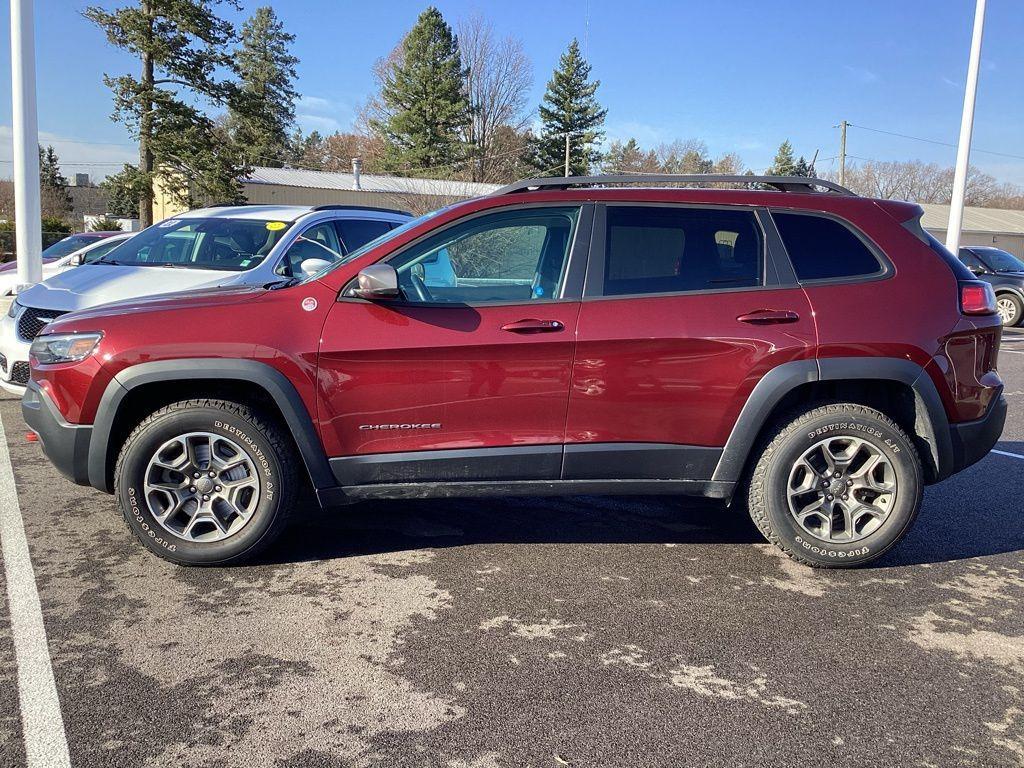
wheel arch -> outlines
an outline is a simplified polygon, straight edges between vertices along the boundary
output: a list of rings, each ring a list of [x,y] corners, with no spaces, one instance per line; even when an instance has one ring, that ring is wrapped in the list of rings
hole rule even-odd
[[[717,481],[738,483],[748,469],[756,446],[766,432],[780,417],[802,405],[821,401],[852,402],[877,408],[899,423],[915,441],[924,464],[925,482],[932,483],[945,478],[952,472],[953,450],[947,415],[935,385],[922,367],[908,360],[896,358],[849,357],[790,362],[773,369],[758,382],[743,408],[727,441],[713,477]]]
[[[210,358],[199,358],[141,363],[120,371],[109,384],[102,395],[94,422],[93,437],[89,447],[88,466],[89,485],[107,492],[113,491],[113,469],[120,446],[140,417],[170,402],[200,396],[254,399],[273,411],[294,442],[314,488],[330,487],[334,483],[323,447],[310,415],[294,386],[284,374],[268,365],[254,360]]]

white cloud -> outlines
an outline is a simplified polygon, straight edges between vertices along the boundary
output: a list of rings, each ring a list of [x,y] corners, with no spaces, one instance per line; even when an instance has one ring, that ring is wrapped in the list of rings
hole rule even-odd
[[[332,117],[307,114],[297,114],[296,119],[304,131],[308,133],[314,130],[318,131],[322,133],[326,132],[331,133],[340,130],[341,124],[338,120]]]
[[[39,131],[39,143],[45,146],[52,145],[61,160],[61,168],[65,175],[76,173],[88,173],[95,180],[100,180],[109,174],[118,172],[125,163],[135,163],[138,159],[138,152],[135,146],[127,142],[119,143],[94,142],[86,139],[77,139],[46,131]],[[13,171],[13,128],[9,125],[0,125],[0,177],[9,177]]]
[[[875,82],[879,80],[879,76],[874,72],[868,69],[848,65],[844,65],[844,70],[860,83],[866,84]]]
[[[303,95],[298,98],[296,119],[303,131],[308,132],[313,130],[330,133],[344,129],[351,125],[355,116],[355,112],[349,104],[326,97],[311,95]]]

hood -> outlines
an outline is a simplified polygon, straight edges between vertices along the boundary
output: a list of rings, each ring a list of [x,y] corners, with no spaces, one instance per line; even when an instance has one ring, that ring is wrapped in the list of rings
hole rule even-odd
[[[73,313],[59,318],[53,322],[53,328],[65,322],[76,324],[80,321],[122,315],[134,315],[145,312],[185,309],[196,309],[212,305],[222,306],[251,300],[265,294],[266,290],[259,285],[238,284],[238,285],[191,290],[185,293],[175,293],[155,294],[147,297],[130,299],[105,304]]]
[[[138,299],[142,297],[217,286],[236,281],[241,273],[236,272],[158,267],[143,267],[88,264],[62,272],[19,294],[19,302],[23,305],[63,311],[75,311],[113,302]]]

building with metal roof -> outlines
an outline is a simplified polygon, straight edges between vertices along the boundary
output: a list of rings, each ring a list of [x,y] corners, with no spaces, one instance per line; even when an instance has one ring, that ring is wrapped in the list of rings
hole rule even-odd
[[[1012,210],[975,207],[966,207],[964,211],[961,240],[961,246],[980,245],[993,246],[1009,252],[1020,258],[1024,258],[1024,210]],[[922,222],[925,229],[941,241],[945,241],[950,206],[937,204],[921,204],[924,214]]]

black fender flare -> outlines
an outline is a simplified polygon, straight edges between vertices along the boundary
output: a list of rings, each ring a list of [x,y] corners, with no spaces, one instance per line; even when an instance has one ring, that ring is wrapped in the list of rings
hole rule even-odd
[[[135,388],[157,382],[192,380],[230,380],[251,382],[264,390],[278,407],[291,433],[315,488],[325,488],[335,484],[323,446],[309,413],[294,386],[284,374],[267,364],[253,360],[217,358],[194,358],[142,363],[131,366],[119,372],[106,387],[100,401],[94,423],[93,438],[90,442],[88,460],[88,483],[97,489],[112,492],[108,462],[108,440],[119,408],[126,395]]]
[[[795,361],[783,364],[771,370],[755,385],[732,430],[712,478],[716,481],[736,483],[740,480],[751,451],[762,430],[783,398],[794,389],[804,384],[822,381],[892,381],[906,385],[913,391],[915,402],[915,433],[927,444],[933,469],[931,481],[936,482],[952,474],[954,463],[954,453],[947,414],[934,383],[921,366],[907,359],[870,357],[845,357]]]

